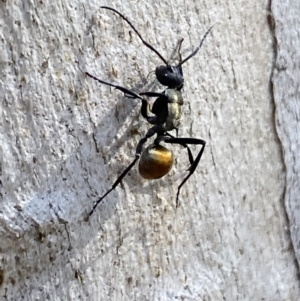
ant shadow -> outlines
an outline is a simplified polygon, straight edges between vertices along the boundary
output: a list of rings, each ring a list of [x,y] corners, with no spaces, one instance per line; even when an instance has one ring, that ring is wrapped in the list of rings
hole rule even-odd
[[[73,248],[71,255],[80,254],[83,248],[96,237],[99,230],[99,222],[102,227],[115,213],[118,202],[123,201],[118,189],[122,189],[122,183],[105,198],[87,224],[84,220],[96,200],[108,190],[120,174],[134,159],[135,148],[128,150],[126,154],[128,163],[120,164],[116,162],[109,164],[120,152],[130,139],[138,135],[140,140],[147,132],[146,121],[142,131],[134,131],[135,125],[141,114],[136,114],[131,118],[132,112],[140,105],[139,100],[135,100],[124,97],[119,97],[120,93],[113,93],[119,100],[104,116],[94,127],[91,134],[83,131],[79,125],[81,121],[74,112],[78,111],[78,92],[82,87],[82,81],[89,81],[79,71],[75,78],[76,83],[75,87],[74,102],[70,107],[63,124],[77,143],[77,149],[63,161],[58,161],[55,169],[50,171],[50,176],[45,165],[45,176],[42,180],[38,179],[41,188],[22,209],[22,215],[16,211],[17,222],[26,224],[28,228],[20,227],[28,236],[32,237],[27,248],[34,248],[38,245],[42,257],[48,256],[50,262],[55,260],[56,249],[69,251]],[[159,180],[150,184],[151,190],[148,185],[143,185],[143,181],[134,167],[123,180],[131,191],[138,191],[139,195],[146,195],[152,196],[161,182]],[[154,80],[145,86],[138,84],[128,88],[138,92],[147,91],[162,90]],[[100,255],[104,254],[113,248],[117,249],[119,242],[117,237]],[[12,240],[13,249],[22,249],[22,240]],[[141,222],[138,234],[146,242],[146,233]],[[63,239],[59,242],[55,240],[51,242],[52,235],[62,234]],[[70,237],[74,231],[82,238],[78,242]],[[106,176],[109,171],[115,172],[112,177]],[[133,233],[124,232],[121,239]],[[69,127],[69,122],[72,118],[73,130]],[[127,128],[119,135],[120,131],[125,124]],[[24,263],[27,259],[25,255],[20,260]],[[176,55],[177,48],[170,56]],[[53,273],[55,274],[55,265],[53,265]],[[28,265],[28,271],[31,263],[29,260]],[[48,240],[47,244],[42,242]]]
[[[90,110],[86,104],[86,112],[90,117],[91,122],[94,126],[91,134],[80,128],[82,122],[81,113],[77,114],[84,106],[80,100],[80,92],[85,82],[92,80],[84,76],[82,72],[77,72],[74,78],[74,88],[75,92],[61,123],[65,126],[69,134],[77,143],[78,147],[63,161],[59,161],[56,167],[49,176],[45,176],[45,183],[41,182],[40,189],[32,196],[30,201],[22,209],[23,215],[30,219],[25,221],[35,236],[40,237],[40,228],[44,232],[49,233],[57,231],[57,225],[53,221],[58,220],[64,230],[67,226],[81,232],[90,227],[89,235],[83,234],[86,244],[97,234],[99,226],[83,227],[81,225],[90,225],[97,222],[103,225],[115,214],[118,202],[126,200],[126,195],[118,190],[125,187],[122,183],[126,183],[125,191],[138,192],[139,196],[146,195],[156,203],[156,193],[163,180],[145,181],[138,173],[137,168],[138,162],[117,187],[100,203],[95,212],[86,224],[85,218],[92,208],[95,201],[107,191],[118,177],[135,158],[135,147],[126,150],[126,157],[119,151],[134,140],[136,146],[140,139],[144,136],[151,125],[141,118],[140,113],[136,113],[136,108],[141,106],[140,100],[126,98],[118,91],[111,90],[113,96],[119,99],[96,124],[92,119]],[[166,89],[160,85],[156,79],[152,79],[146,84],[141,72],[137,72],[140,76],[140,83],[127,88],[138,93],[146,91],[162,91]],[[171,54],[171,58],[175,56],[182,42],[182,38]],[[152,137],[145,147],[156,138]],[[56,89],[53,85],[53,95]],[[16,217],[21,215],[16,211]],[[84,100],[88,104],[90,99]],[[144,123],[141,130],[139,126]],[[124,162],[121,167],[119,162]],[[73,220],[78,220],[75,225]],[[121,157],[114,160],[116,156]]]
[[[124,146],[130,139],[133,136],[139,135],[139,139],[136,143],[143,138],[150,126],[146,129],[143,129],[143,133],[138,129],[136,127],[137,120],[141,121],[140,114],[133,116],[126,124],[127,129],[115,139],[116,136],[124,125],[125,121],[137,105],[141,105],[139,100],[133,99],[123,96],[110,111],[107,112],[105,117],[100,121],[101,125],[105,125],[109,124],[110,130],[109,135],[103,138],[102,131],[99,126],[94,130],[98,133],[92,135],[97,153],[102,153],[106,167],[116,171],[114,179],[108,179],[111,183],[101,194],[95,193],[98,199],[111,188],[111,186],[124,170],[128,167],[135,157],[135,149],[129,151],[132,153],[131,160],[120,168],[120,164],[116,163],[109,163],[106,159],[106,154],[111,158],[115,157]],[[137,186],[139,187],[138,192],[144,195],[146,194],[150,194],[148,185],[144,185],[145,180],[141,178],[136,170],[138,163],[138,161],[122,180],[120,184],[103,199],[99,205],[101,208],[101,203],[105,203],[107,199],[111,198],[114,192],[119,187],[123,187],[122,183],[125,182],[131,190]],[[159,88],[159,84],[156,79],[146,84],[142,84],[148,81],[147,80],[151,71],[148,75],[146,80],[139,71],[140,81],[141,82],[132,87],[125,87],[128,89],[139,93],[147,91],[157,91]],[[180,51],[183,39],[179,39],[179,40],[170,57],[173,58],[177,52],[181,61],[181,55]],[[110,150],[105,154],[103,151],[103,146],[109,145],[108,150]],[[148,142],[145,147],[154,141],[154,136]],[[112,91],[117,89],[106,87]],[[151,194],[154,192],[151,188]],[[99,85],[106,86],[105,84],[101,84]],[[119,90],[117,94],[121,94]],[[156,185],[159,185],[158,180]],[[96,77],[99,75],[92,75]]]
[[[131,139],[138,135],[135,145],[143,138],[150,126],[147,122],[140,117],[140,113],[133,113],[141,104],[139,100],[127,98],[119,92],[112,91],[114,97],[120,99],[115,104],[94,127],[92,134],[81,133],[78,139],[78,149],[65,160],[59,163],[37,193],[32,197],[30,202],[23,208],[24,213],[28,212],[28,216],[35,216],[37,220],[32,220],[33,224],[42,222],[46,228],[50,218],[48,210],[53,211],[55,216],[60,220],[59,216],[78,216],[78,221],[83,221],[88,213],[93,208],[93,203],[107,191],[118,177],[135,158],[135,147],[126,152],[126,162],[120,166],[120,161],[124,162],[123,157],[120,151]],[[91,219],[97,214],[102,224],[109,220],[116,209],[117,204],[121,198],[118,189],[124,188],[123,182],[127,184],[125,191],[137,191],[141,195],[147,195],[153,198],[153,193],[160,184],[160,180],[153,181],[149,184],[145,184],[145,180],[138,174],[137,168],[138,162],[116,188],[100,203]],[[81,129],[70,128],[68,120],[74,119],[74,112],[78,111],[79,93],[82,88],[83,82],[90,80],[79,71],[75,77],[75,89],[73,105],[69,109],[63,121],[71,136],[76,137]],[[138,93],[146,91],[161,91],[165,89],[160,86],[156,79],[144,84],[144,78],[140,76],[140,83],[128,88]],[[182,38],[170,56],[175,56],[182,42]],[[145,125],[141,130],[136,128],[136,124],[140,125],[143,121]],[[74,200],[80,200],[79,205],[74,206]],[[121,160],[112,160],[119,154]],[[153,136],[145,146],[153,141]],[[112,176],[108,176],[111,171],[115,172]],[[123,131],[125,123],[127,128]],[[77,123],[75,119],[73,126]],[[74,174],[74,170],[79,171]]]

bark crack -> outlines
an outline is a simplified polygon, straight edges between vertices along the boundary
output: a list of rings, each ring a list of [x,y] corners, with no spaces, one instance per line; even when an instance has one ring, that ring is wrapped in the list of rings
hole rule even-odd
[[[271,35],[272,35],[272,44],[273,52],[272,65],[270,74],[269,89],[271,99],[274,105],[273,124],[274,130],[276,134],[278,140],[281,147],[281,156],[284,168],[285,174],[285,183],[281,198],[282,202],[283,211],[285,216],[285,220],[288,228],[287,234],[289,238],[291,243],[294,260],[297,270],[298,280],[300,280],[300,265],[296,255],[297,249],[296,242],[293,241],[291,234],[291,220],[286,207],[287,189],[287,167],[284,156],[284,146],[277,129],[276,118],[276,112],[277,108],[275,99],[275,95],[274,91],[275,87],[273,82],[276,75],[275,72],[279,72],[285,69],[280,67],[277,63],[278,55],[278,41],[276,35],[276,21],[273,14],[272,7],[272,0],[269,0],[267,7],[268,12],[267,19]]]

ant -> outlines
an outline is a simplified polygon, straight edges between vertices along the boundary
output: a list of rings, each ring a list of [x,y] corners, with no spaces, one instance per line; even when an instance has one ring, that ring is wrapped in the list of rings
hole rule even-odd
[[[136,99],[142,100],[141,114],[149,123],[153,125],[147,132],[145,136],[140,140],[136,148],[135,158],[127,168],[122,173],[113,184],[109,190],[95,202],[93,207],[89,214],[90,217],[98,205],[111,191],[113,191],[139,159],[139,172],[142,177],[146,179],[158,179],[166,175],[172,168],[174,161],[173,152],[161,145],[161,142],[172,144],[178,144],[187,148],[190,165],[188,174],[178,187],[176,198],[176,209],[179,205],[178,201],[181,188],[184,184],[195,171],[203,154],[206,142],[204,140],[195,138],[177,138],[167,132],[178,128],[181,112],[181,107],[183,103],[181,92],[174,89],[166,89],[163,93],[149,92],[145,92],[138,94],[124,87],[112,84],[99,79],[87,72],[83,72],[88,76],[101,83],[112,87],[123,92],[126,97]],[[195,160],[190,149],[189,144],[202,146]],[[156,140],[145,149],[143,147],[147,140],[156,134]],[[152,106],[141,96],[157,97]]]
[[[88,216],[92,215],[96,208],[103,199],[114,190],[139,159],[139,172],[142,177],[146,179],[158,179],[166,175],[172,168],[174,161],[173,152],[160,144],[163,142],[169,144],[179,144],[187,149],[190,166],[187,175],[182,181],[178,187],[176,197],[176,209],[179,205],[179,196],[181,188],[195,171],[201,159],[206,143],[204,140],[195,138],[178,138],[168,132],[175,129],[178,134],[178,127],[180,123],[181,111],[181,107],[183,104],[183,98],[180,91],[183,86],[184,78],[183,80],[182,64],[195,55],[199,50],[212,27],[206,32],[201,41],[199,46],[185,59],[180,61],[177,66],[170,66],[167,62],[155,48],[145,41],[127,18],[117,11],[112,8],[104,6],[102,8],[108,9],[114,11],[126,21],[137,34],[145,45],[156,53],[163,61],[167,65],[156,67],[156,77],[161,84],[167,86],[167,89],[160,93],[154,92],[144,92],[138,94],[124,87],[112,84],[99,79],[87,72],[83,73],[102,84],[113,87],[118,90],[124,93],[125,97],[141,100],[142,104],[141,109],[141,114],[152,126],[147,132],[145,136],[140,140],[136,148],[135,158],[116,180],[110,189],[95,202]],[[188,145],[201,145],[201,148],[195,160]],[[148,139],[156,135],[154,142],[144,149],[144,145]],[[152,97],[157,97],[152,106],[148,102],[143,96]]]

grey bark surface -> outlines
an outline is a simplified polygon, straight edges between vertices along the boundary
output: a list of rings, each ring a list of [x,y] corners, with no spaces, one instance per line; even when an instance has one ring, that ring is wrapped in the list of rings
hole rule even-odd
[[[300,26],[300,5],[299,1],[289,1],[283,4],[276,1],[271,5],[274,18],[273,22],[275,37],[274,45],[276,50],[276,57],[272,79],[273,87],[274,99],[276,107],[276,126],[283,149],[283,154],[286,171],[286,187],[284,199],[294,251],[299,267],[300,259],[300,211],[299,207],[300,201],[300,108],[300,46],[300,34],[299,30]]]
[[[299,96],[299,5],[297,1],[264,3],[260,1],[230,1],[222,3],[207,1],[163,1],[147,3],[143,1],[24,1],[0,1],[0,56],[1,138],[0,269],[0,300],[286,300],[299,300],[299,278]],[[162,91],[153,74],[147,77],[162,61],[143,45],[126,23],[109,11],[101,9],[101,5],[111,5],[129,17],[146,40],[155,46],[168,59],[178,59],[176,48],[180,38],[184,38],[182,50],[184,58],[197,46],[202,36],[213,23],[217,22],[198,54],[183,66],[185,79],[183,112],[179,136],[203,138],[207,145],[198,169],[181,191],[179,209],[175,208],[176,189],[186,174],[188,163],[186,149],[172,145],[176,158],[172,171],[161,180],[147,181],[141,178],[136,167],[97,209],[88,222],[84,220],[95,200],[109,189],[116,178],[134,158],[135,147],[150,126],[140,117],[140,101],[125,98],[120,92],[97,83],[83,74],[77,66],[104,80],[124,86],[136,91]],[[192,147],[193,154],[200,148]]]

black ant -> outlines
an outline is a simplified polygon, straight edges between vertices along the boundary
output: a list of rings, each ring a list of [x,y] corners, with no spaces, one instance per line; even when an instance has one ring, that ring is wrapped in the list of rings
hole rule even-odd
[[[166,175],[170,170],[174,162],[174,157],[172,151],[161,145],[162,142],[169,144],[179,144],[187,149],[190,165],[187,175],[178,187],[176,198],[176,209],[180,203],[178,201],[181,188],[194,172],[198,165],[203,154],[206,142],[204,140],[195,138],[179,138],[170,134],[169,131],[174,130],[178,131],[181,114],[181,107],[183,104],[183,99],[180,91],[183,86],[183,81],[182,64],[195,55],[199,50],[212,27],[206,32],[199,45],[186,59],[180,61],[177,66],[170,66],[167,62],[157,50],[145,41],[133,26],[129,20],[117,11],[111,8],[103,6],[102,8],[108,9],[114,11],[126,21],[138,35],[144,44],[158,55],[164,62],[167,66],[160,66],[156,68],[156,77],[161,84],[169,87],[161,93],[153,92],[144,92],[138,94],[124,87],[112,84],[99,79],[87,72],[84,72],[86,75],[99,82],[119,90],[128,98],[139,99],[142,101],[141,114],[149,123],[153,125],[139,142],[136,148],[135,158],[116,180],[108,191],[95,202],[93,207],[89,214],[90,217],[98,205],[109,193],[113,191],[139,159],[139,174],[146,179],[157,179]],[[188,145],[201,145],[201,148],[195,160]],[[156,134],[157,136],[153,143],[149,145],[146,149],[143,149],[144,145],[148,139]],[[152,97],[157,97],[152,106],[148,102],[143,96]]]
[[[126,97],[136,99],[142,100],[141,114],[149,123],[153,125],[147,132],[145,136],[140,140],[136,148],[135,158],[127,168],[122,173],[113,184],[111,188],[95,202],[93,207],[89,214],[90,217],[98,205],[111,191],[113,191],[139,159],[139,172],[142,177],[146,179],[157,179],[162,177],[168,173],[172,167],[174,162],[174,157],[172,151],[161,145],[161,142],[174,144],[178,144],[187,148],[190,165],[188,174],[178,187],[176,198],[176,208],[179,204],[178,201],[180,190],[184,184],[195,171],[203,154],[206,142],[202,139],[190,138],[179,138],[175,137],[168,132],[175,129],[179,126],[179,120],[181,116],[181,107],[183,104],[183,99],[180,91],[173,89],[166,89],[163,93],[150,92],[146,92],[138,94],[126,88],[106,82],[95,77],[87,72],[83,72],[88,76],[101,83],[115,88],[123,92]],[[202,146],[195,160],[188,145],[189,144]],[[147,140],[156,134],[156,140],[145,149],[143,147]],[[157,97],[152,106],[141,96]]]
[[[146,46],[158,55],[159,57],[165,64],[160,66],[156,68],[155,72],[157,79],[159,83],[170,88],[180,90],[182,89],[184,82],[183,72],[182,69],[182,65],[186,62],[191,58],[197,54],[207,36],[213,27],[213,25],[208,29],[203,37],[200,42],[199,46],[189,55],[184,59],[179,61],[178,65],[174,66],[169,65],[167,61],[154,47],[144,40],[140,34],[129,20],[122,14],[116,10],[110,7],[104,6],[100,7],[112,11],[119,15],[122,19],[126,21],[138,36],[145,46]],[[182,39],[180,43],[181,46]]]

